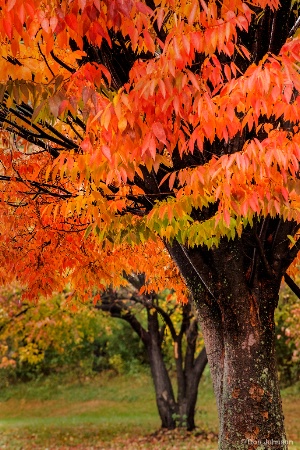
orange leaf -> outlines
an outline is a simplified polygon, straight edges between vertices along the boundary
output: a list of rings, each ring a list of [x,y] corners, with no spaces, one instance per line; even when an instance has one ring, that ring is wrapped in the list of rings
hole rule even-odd
[[[169,189],[172,190],[173,188],[176,177],[176,172],[173,172],[170,177],[169,182]]]
[[[101,150],[104,156],[105,156],[110,162],[112,158],[111,157],[111,152],[109,147],[105,145],[102,145]]]

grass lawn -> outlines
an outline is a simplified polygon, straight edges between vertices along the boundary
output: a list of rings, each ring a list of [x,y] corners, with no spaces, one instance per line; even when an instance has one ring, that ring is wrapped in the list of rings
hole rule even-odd
[[[156,433],[160,425],[157,413],[151,379],[144,375],[110,377],[107,373],[81,383],[53,376],[45,380],[12,386],[2,389],[0,396],[0,450],[69,449],[87,450],[98,449],[115,449],[140,450],[144,449],[175,450],[212,450],[217,448],[216,434],[218,425],[216,408],[209,376],[206,375],[200,385],[196,421],[198,428],[195,433],[186,434],[180,432]],[[294,442],[290,450],[300,450],[300,384],[283,391],[283,399],[288,438]]]

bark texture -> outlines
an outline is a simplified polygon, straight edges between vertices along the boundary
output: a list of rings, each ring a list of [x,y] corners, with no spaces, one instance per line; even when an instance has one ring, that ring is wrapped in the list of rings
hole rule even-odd
[[[282,276],[290,262],[291,251],[288,247],[288,239],[281,239],[288,228],[292,229],[296,225],[269,220],[259,224],[261,239],[264,232],[270,241],[250,241],[250,236],[256,232],[248,229],[240,240],[221,242],[220,247],[209,250],[201,248],[187,249],[175,241],[172,246],[168,246],[169,251],[177,263],[191,291],[198,312],[205,343],[215,391],[220,423],[219,449],[224,450],[265,449],[284,450],[288,448],[284,427],[284,422],[276,368],[274,341],[274,312],[278,302],[280,283]],[[277,222],[277,236],[273,231]],[[277,242],[274,246],[274,238]]]

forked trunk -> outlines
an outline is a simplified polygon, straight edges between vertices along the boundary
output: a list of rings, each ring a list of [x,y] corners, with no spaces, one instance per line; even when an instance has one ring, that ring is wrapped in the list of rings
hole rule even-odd
[[[161,420],[161,424],[162,428],[173,429],[176,427],[176,419],[178,412],[173,390],[170,378],[166,368],[161,349],[160,336],[159,334],[157,312],[147,311],[148,315],[148,319],[149,339],[147,345],[148,352],[152,377],[154,383],[157,407]]]
[[[197,334],[196,328],[188,338],[184,365],[183,363],[181,350],[176,356],[177,391],[177,398],[176,400],[170,377],[163,356],[161,344],[161,337],[159,331],[157,312],[152,312],[148,310],[148,329],[149,333],[146,345],[148,351],[152,377],[154,384],[156,397],[156,401],[161,421],[162,428],[173,429],[177,427],[182,427],[192,431],[195,427],[195,410],[197,399],[199,383],[205,367],[207,363],[207,357],[205,347],[195,359],[194,357],[196,344],[196,338]]]
[[[177,367],[177,374],[178,396],[177,402],[178,406],[178,426],[185,427],[188,431],[192,431],[196,427],[195,422],[196,405],[200,380],[207,363],[207,356],[205,346],[194,361],[189,361],[189,350],[191,346],[191,342],[188,339],[185,360],[184,370],[179,370]]]
[[[150,368],[155,390],[156,401],[162,428],[171,429],[178,427],[183,427],[191,430],[195,428],[194,416],[200,379],[207,362],[207,358],[205,348],[196,356],[198,329],[197,321],[191,312],[189,304],[183,307],[182,316],[181,331],[177,334],[170,316],[154,302],[151,295],[145,299],[145,308],[147,312],[147,329],[144,328],[137,318],[122,300],[124,293],[110,289],[102,295],[102,301],[98,308],[104,311],[108,311],[112,316],[125,320],[137,334],[145,346],[149,357]],[[170,376],[164,359],[162,347],[165,330],[165,324],[162,326],[159,320],[159,313],[168,324],[171,335],[178,351],[175,351],[177,382],[177,399],[175,396]],[[136,289],[140,289],[144,282],[140,285],[141,280],[136,277],[131,277],[131,283]],[[182,341],[186,337],[185,354],[182,350]]]
[[[157,406],[161,420],[161,428],[174,429],[178,427],[183,427],[190,431],[195,428],[195,411],[198,393],[199,383],[207,362],[206,352],[204,348],[197,359],[194,368],[186,372],[183,376],[182,384],[184,385],[184,395],[176,401],[169,374],[166,368],[161,350],[153,340],[148,349],[149,354],[151,371],[155,389]]]

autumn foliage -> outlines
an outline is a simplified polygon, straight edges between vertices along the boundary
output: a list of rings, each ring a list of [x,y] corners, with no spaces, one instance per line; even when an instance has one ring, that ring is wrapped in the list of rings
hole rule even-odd
[[[27,284],[29,296],[59,288],[68,280],[77,292],[88,296],[91,286],[123,282],[123,272],[144,271],[154,280],[150,290],[162,286],[166,270],[177,271],[167,254],[166,247],[179,268],[197,304],[206,341],[211,349],[208,353],[223,427],[220,432],[222,449],[229,449],[253,428],[252,438],[284,435],[274,360],[274,313],[281,279],[289,269],[291,276],[297,269],[299,243],[300,75],[299,1],[255,0],[251,2],[236,0],[149,0],[37,1],[1,0],[0,29],[1,216],[1,281],[16,277]],[[224,373],[227,366],[243,378],[235,381]],[[261,413],[250,417],[246,411],[250,404]],[[266,382],[261,381],[266,366],[270,375]],[[262,424],[259,420],[266,410],[269,416]],[[248,391],[250,377],[257,384]],[[267,392],[275,399],[270,407]],[[179,277],[178,289],[185,289]],[[239,394],[247,406],[242,409]],[[229,414],[241,407],[239,414]],[[230,401],[223,396],[230,392]]]
[[[278,213],[285,219],[299,221],[298,159],[300,155],[299,126],[299,37],[290,38],[275,54],[270,52],[254,62],[249,50],[240,42],[239,35],[248,31],[252,21],[264,20],[262,9],[275,10],[280,3],[259,1],[251,5],[241,1],[224,1],[219,7],[215,2],[181,1],[140,2],[136,1],[79,1],[52,3],[11,0],[1,4],[0,20],[1,40],[0,80],[2,133],[1,169],[2,223],[8,225],[15,239],[6,232],[2,234],[3,260],[12,262],[13,273],[20,272],[33,288],[32,279],[45,270],[48,274],[40,278],[34,292],[46,285],[52,288],[61,279],[61,272],[56,275],[50,268],[54,253],[63,270],[73,266],[74,259],[78,258],[80,268],[90,266],[88,277],[100,268],[94,267],[90,240],[82,240],[83,232],[97,236],[101,241],[109,239],[116,243],[139,244],[158,233],[161,238],[194,245],[215,246],[223,236],[234,239],[258,215],[275,217]],[[156,174],[157,190],[147,196],[142,182],[150,171]],[[24,246],[16,242],[28,235],[25,267],[12,255]],[[191,210],[209,208],[218,205],[206,220],[194,220]],[[222,152],[211,156],[204,146],[215,141],[222,143]],[[106,47],[120,53],[120,70],[111,62],[113,53],[97,51]],[[123,53],[128,67],[121,67]],[[86,254],[91,261],[83,262]]]

